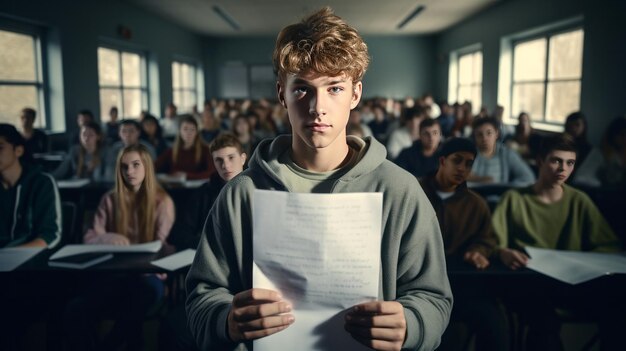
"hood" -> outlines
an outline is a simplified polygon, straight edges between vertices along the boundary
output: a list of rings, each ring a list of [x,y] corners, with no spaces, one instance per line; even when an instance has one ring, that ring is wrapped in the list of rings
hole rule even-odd
[[[292,135],[282,135],[272,139],[263,140],[256,148],[249,163],[249,169],[253,172],[262,172],[266,174],[276,182],[284,187],[286,185],[280,180],[286,178],[283,174],[285,168],[279,163],[279,158],[284,152],[288,152],[291,148],[292,140]],[[362,139],[348,135],[347,140],[350,145],[360,145],[365,148],[365,152],[361,160],[340,178],[339,181],[347,181],[358,178],[363,175],[370,173],[378,167],[386,160],[387,152],[385,147],[375,139],[371,137],[367,137]]]

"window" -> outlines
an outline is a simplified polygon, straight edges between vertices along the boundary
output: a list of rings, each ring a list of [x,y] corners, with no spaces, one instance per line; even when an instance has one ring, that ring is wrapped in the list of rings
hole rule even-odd
[[[187,63],[175,61],[172,64],[173,100],[174,103],[180,112],[191,112],[193,107],[197,104],[198,100],[197,81],[196,77],[197,75],[197,71],[195,66]]]
[[[41,58],[40,41],[38,35],[20,33],[11,31],[0,30],[0,122],[12,124],[18,126],[22,125],[19,118],[21,109],[25,107],[32,107],[38,112],[35,127],[40,128],[46,128],[44,93],[44,85],[41,67]]]
[[[579,110],[580,100],[582,69],[583,29],[564,31],[545,34],[539,37],[512,42],[512,53],[513,61],[510,97],[511,105],[511,119],[515,118],[521,112],[526,112],[530,114],[532,120],[541,124],[559,126],[563,124],[567,115],[572,112]]]
[[[148,103],[148,94],[145,59],[143,55],[137,52],[123,51],[102,47],[98,47],[98,62],[100,105],[100,115],[103,122],[109,121],[109,111],[112,106],[117,106],[119,110],[119,116],[122,118],[138,118],[142,110],[147,109]]]
[[[463,49],[452,53],[450,61],[451,62],[449,76],[449,92],[448,97],[449,103],[462,103],[466,101],[471,101],[474,113],[478,113],[482,105],[482,66],[483,62],[482,51],[475,46],[469,48]]]

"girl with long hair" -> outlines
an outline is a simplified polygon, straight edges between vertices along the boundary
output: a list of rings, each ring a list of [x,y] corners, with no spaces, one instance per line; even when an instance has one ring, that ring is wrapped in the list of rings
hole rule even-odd
[[[151,274],[145,275],[121,274],[117,275],[91,277],[85,282],[83,291],[67,305],[63,320],[69,348],[73,350],[108,349],[116,349],[125,343],[128,350],[141,349],[143,340],[142,325],[146,312],[163,298],[164,284],[160,276]],[[173,201],[157,182],[150,154],[145,146],[139,144],[124,148],[118,156],[116,164],[115,188],[103,196],[95,215],[92,228],[87,231],[84,237],[84,244],[101,244],[124,245],[149,242],[159,239],[164,245],[174,222],[175,213]],[[112,313],[116,321],[115,325],[103,340],[96,340],[95,325],[105,317],[110,318]]]
[[[104,137],[99,123],[88,121],[80,127],[79,144],[73,146],[70,150],[69,154],[52,174],[57,180],[75,178],[79,179],[84,178],[100,181],[104,175],[104,166],[103,161],[105,150],[103,141]]]
[[[159,156],[156,162],[156,168],[157,172],[178,176],[183,175],[188,179],[208,179],[215,170],[211,157],[208,145],[203,141],[198,127],[198,123],[194,117],[189,115],[181,117],[179,131],[174,142],[174,145]]]

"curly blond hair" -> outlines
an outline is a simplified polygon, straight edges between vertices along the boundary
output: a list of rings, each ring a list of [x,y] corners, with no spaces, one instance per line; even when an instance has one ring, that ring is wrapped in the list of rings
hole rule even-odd
[[[274,70],[278,78],[282,82],[288,74],[297,74],[311,70],[318,73],[330,76],[338,76],[344,74],[351,78],[353,82],[361,81],[366,71],[370,61],[367,46],[356,30],[339,17],[328,7],[325,7],[299,22],[285,27],[278,35],[273,55]]]

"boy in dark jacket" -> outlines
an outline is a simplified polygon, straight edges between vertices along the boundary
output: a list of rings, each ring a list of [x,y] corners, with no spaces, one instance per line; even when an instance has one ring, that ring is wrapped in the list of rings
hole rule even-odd
[[[2,184],[0,188],[0,247],[27,246],[52,248],[60,242],[61,236],[61,210],[59,193],[54,180],[49,174],[42,172],[40,168],[23,161],[25,154],[25,141],[22,135],[11,124],[0,124],[0,180]]]

